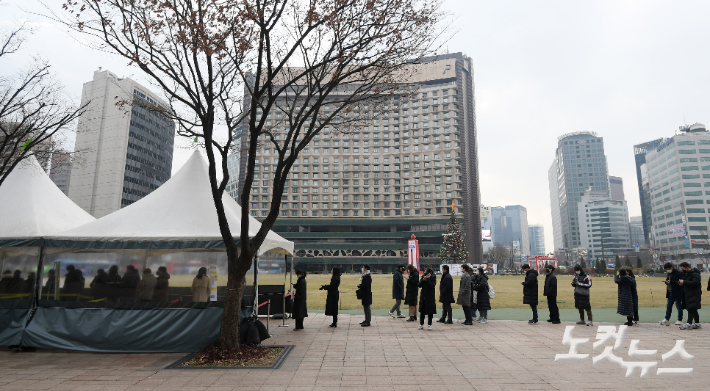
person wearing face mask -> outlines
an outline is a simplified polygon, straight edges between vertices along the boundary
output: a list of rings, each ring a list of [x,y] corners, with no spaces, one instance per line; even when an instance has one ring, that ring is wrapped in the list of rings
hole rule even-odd
[[[576,322],[581,325],[585,324],[584,317],[584,312],[586,311],[588,319],[587,326],[593,326],[593,320],[590,301],[590,289],[592,285],[592,281],[588,274],[585,273],[581,265],[577,264],[574,268],[575,272],[575,276],[571,284],[574,288],[574,294],[575,306],[578,310],[580,315],[580,321]]]
[[[683,272],[683,276],[678,280],[678,284],[683,288],[685,306],[688,312],[687,323],[679,327],[681,330],[698,329],[702,328],[700,324],[698,310],[701,309],[701,297],[702,293],[701,284],[701,276],[700,271],[696,268],[692,268],[688,262],[681,262],[680,267]]]
[[[370,266],[366,264],[362,266],[361,271],[360,284],[358,285],[359,295],[364,311],[365,316],[365,320],[359,324],[363,327],[370,327],[371,323],[371,315],[372,293],[372,278],[370,274]]]
[[[543,294],[547,299],[548,307],[551,318],[546,321],[556,324],[560,324],[559,309],[556,302],[557,292],[557,279],[554,273],[555,267],[548,263],[545,268],[546,276],[544,285]]]
[[[522,270],[526,273],[525,280],[521,284],[523,287],[523,304],[529,304],[532,310],[533,319],[529,320],[527,324],[534,325],[538,325],[538,314],[537,310],[538,300],[538,283],[537,279],[538,275],[537,271],[530,268],[529,264],[522,264]]]
[[[488,323],[487,316],[489,310],[491,310],[489,291],[488,278],[484,271],[480,266],[477,270],[479,274],[474,277],[472,288],[476,293],[476,306],[480,314],[480,317],[477,321],[482,324]]]
[[[669,261],[663,266],[667,273],[665,282],[666,288],[666,295],[667,301],[665,318],[659,324],[669,326],[674,303],[678,312],[677,316],[677,320],[674,324],[679,326],[683,325],[683,313],[682,302],[684,294],[683,289],[678,283],[678,281],[682,276],[682,272],[674,267]]]
[[[465,317],[464,325],[472,325],[473,320],[471,311],[472,297],[471,280],[472,278],[470,273],[471,267],[465,264],[461,267],[463,272],[460,281],[460,285],[457,300],[457,304],[461,305],[463,309]]]
[[[432,325],[433,317],[436,313],[436,293],[435,289],[436,283],[436,276],[431,268],[427,268],[418,285],[421,288],[419,304],[420,321],[419,330],[423,330],[424,318],[428,317],[428,330],[432,330]]]

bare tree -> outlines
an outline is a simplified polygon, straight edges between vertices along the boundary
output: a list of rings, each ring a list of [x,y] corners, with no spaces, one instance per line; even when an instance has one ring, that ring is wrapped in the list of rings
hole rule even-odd
[[[440,1],[402,0],[326,0],[314,1],[280,0],[169,0],[157,2],[152,0],[64,0],[69,17],[59,18],[76,30],[96,37],[103,48],[123,56],[146,73],[153,83],[161,88],[171,104],[180,135],[201,141],[206,147],[212,193],[228,258],[228,282],[220,338],[222,346],[239,347],[238,327],[243,278],[279,214],[280,201],[291,166],[314,137],[329,126],[344,132],[375,112],[386,96],[409,90],[404,80],[416,69],[415,63],[432,52],[441,30],[438,26],[443,16],[439,9]],[[277,155],[270,209],[254,238],[249,237],[249,194],[252,186],[255,160],[264,147],[273,148]],[[234,238],[225,216],[222,195],[228,182],[227,154],[236,148],[244,151],[246,177],[241,190],[242,219],[239,241]],[[234,146],[234,135],[241,128],[242,146]],[[269,114],[282,118],[276,126],[268,123]],[[226,126],[226,135],[217,134],[217,124]],[[218,181],[218,169],[223,179]]]
[[[486,254],[489,260],[490,259],[492,263],[498,264],[499,269],[503,268],[510,263],[511,256],[510,247],[498,244],[488,250]]]
[[[37,57],[29,67],[16,74],[8,76],[0,76],[0,186],[18,164],[33,155],[47,168],[46,163],[49,162],[52,154],[68,154],[61,148],[66,136],[74,122],[84,110],[85,106],[76,107],[50,72],[50,65]],[[0,37],[0,60],[7,60],[8,55],[16,53],[24,42],[27,31],[24,24]]]

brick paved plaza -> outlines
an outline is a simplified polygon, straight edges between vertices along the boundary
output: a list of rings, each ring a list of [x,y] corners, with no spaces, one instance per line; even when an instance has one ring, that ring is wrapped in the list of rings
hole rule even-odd
[[[589,344],[579,346],[578,353],[591,355],[582,361],[555,362],[555,355],[569,353],[569,347],[562,344],[565,327],[573,324],[552,325],[546,322],[533,327],[519,321],[497,321],[471,326],[434,324],[432,331],[420,330],[401,319],[374,316],[372,328],[359,327],[360,316],[342,315],[337,329],[327,328],[331,318],[312,313],[305,323],[305,331],[297,332],[271,324],[272,338],[266,344],[297,345],[279,370],[163,369],[184,354],[100,354],[48,351],[15,353],[5,350],[0,352],[0,390],[218,390],[330,390],[335,389],[366,390],[446,390],[607,389],[639,390],[658,389],[704,389],[710,382],[710,359],[708,330],[681,331],[675,326],[666,327],[655,324],[645,324],[627,329],[622,347],[613,353],[625,361],[659,361],[646,378],[640,378],[638,368],[629,379],[625,377],[626,370],[607,361],[593,365],[592,357],[601,354],[604,349],[591,350],[599,326],[619,325],[599,322],[593,327],[575,326],[573,338],[590,338]],[[677,339],[684,339],[686,351],[695,357],[687,362],[677,356],[663,363],[660,356],[673,348]],[[659,350],[655,357],[642,359],[628,357],[631,339],[640,339],[639,350]],[[691,375],[656,375],[656,368],[694,367]]]

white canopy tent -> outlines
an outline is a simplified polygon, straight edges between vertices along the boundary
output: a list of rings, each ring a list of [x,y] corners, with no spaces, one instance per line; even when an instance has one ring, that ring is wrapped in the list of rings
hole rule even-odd
[[[0,187],[0,246],[32,245],[31,243],[47,236],[71,229],[91,222],[96,220],[73,202],[54,184],[39,164],[35,157],[31,156],[16,167]]]
[[[169,180],[146,197],[135,203],[88,224],[50,236],[49,241],[51,247],[107,249],[147,249],[161,251],[173,251],[183,249],[197,249],[220,248],[224,246],[218,223],[217,215],[210,188],[207,165],[198,151],[195,151],[182,168]],[[259,255],[269,252],[291,255],[295,244],[270,231],[258,251]],[[226,193],[222,197],[229,226],[235,238],[239,241],[241,224],[241,206]],[[262,225],[250,215],[250,228],[249,237],[254,237]]]

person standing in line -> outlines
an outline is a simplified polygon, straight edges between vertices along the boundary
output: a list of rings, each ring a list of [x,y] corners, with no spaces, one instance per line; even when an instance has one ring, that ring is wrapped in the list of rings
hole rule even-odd
[[[105,294],[107,298],[107,301],[113,302],[117,301],[119,294],[119,285],[121,281],[121,277],[118,273],[118,265],[112,265],[109,269],[107,274],[104,280],[105,282]]]
[[[701,282],[701,276],[700,271],[696,268],[692,268],[688,262],[681,262],[680,267],[683,272],[682,278],[678,280],[678,284],[683,287],[685,306],[688,312],[687,322],[679,328],[682,330],[695,329],[701,329],[698,310],[701,309],[701,297],[702,293]]]
[[[409,322],[417,321],[418,288],[419,278],[419,273],[413,265],[409,264],[407,267],[408,275],[406,287],[406,292],[404,304],[408,306],[409,318],[406,320]]]
[[[442,304],[442,317],[436,322],[448,324],[453,324],[452,317],[452,309],[451,304],[455,302],[453,295],[453,279],[449,271],[449,265],[442,265],[442,275],[439,287],[440,295],[439,300]]]
[[[55,296],[54,297],[55,292],[56,282],[56,274],[54,269],[50,269],[47,274],[47,280],[44,285],[42,298],[48,300],[54,300]],[[2,292],[1,288],[0,292]]]
[[[635,276],[631,268],[626,267],[627,274],[633,281],[631,287],[631,291],[633,303],[633,324],[637,324],[639,320],[639,313],[638,309],[639,307],[638,302],[638,298],[637,283],[635,279]]]
[[[479,267],[478,269],[478,274],[475,278],[473,284],[473,288],[476,292],[477,299],[475,304],[480,314],[479,322],[482,324],[488,323],[487,316],[488,312],[491,308],[489,292],[488,277],[484,272],[483,268]]]
[[[169,302],[169,282],[170,276],[165,266],[159,266],[157,273],[156,283],[154,287],[153,296],[153,301],[160,302]]]
[[[372,278],[370,272],[370,266],[366,264],[362,266],[362,273],[360,279],[360,283],[358,286],[359,291],[360,289],[361,301],[364,310],[365,320],[359,324],[363,327],[371,327],[371,315],[372,293]]]
[[[571,284],[574,288],[574,294],[575,306],[578,310],[580,315],[580,320],[576,323],[581,325],[585,324],[584,317],[584,312],[586,311],[588,319],[587,326],[593,326],[593,320],[590,299],[590,289],[592,285],[592,281],[589,275],[585,273],[581,265],[577,264],[574,268],[575,272],[575,277]]]
[[[66,268],[67,273],[65,275],[65,279],[63,289],[63,293],[68,294],[77,295],[81,294],[84,288],[85,280],[83,276],[83,272],[79,269],[76,269],[74,265],[68,265]],[[74,297],[78,302],[78,296]]]
[[[99,299],[105,296],[105,289],[106,285],[105,280],[107,276],[106,272],[103,268],[99,268],[96,275],[90,284],[91,291],[91,295],[93,299]]]
[[[332,328],[337,327],[337,323],[339,298],[339,289],[341,272],[338,266],[332,268],[332,275],[330,284],[321,286],[320,290],[326,290],[327,294],[325,310],[325,316],[333,316],[333,322],[328,326]]]
[[[545,268],[546,273],[543,294],[547,299],[548,307],[551,318],[546,321],[556,324],[560,324],[559,309],[557,305],[557,279],[554,273],[555,267],[549,263]]]
[[[424,318],[428,316],[428,329],[431,330],[432,326],[433,317],[436,313],[436,293],[435,289],[436,283],[436,278],[432,268],[427,268],[418,285],[421,289],[419,302],[420,324],[418,328],[419,330],[423,329]]]
[[[295,320],[296,324],[294,331],[305,329],[303,328],[304,317],[308,317],[307,310],[307,290],[306,273],[300,269],[296,271],[297,281],[293,286],[295,292],[293,300],[292,316]]]
[[[389,312],[389,315],[393,318],[404,318],[401,312],[401,304],[405,297],[404,284],[403,273],[404,269],[404,265],[398,265],[395,270],[393,276],[392,297],[395,301],[394,305]]]
[[[538,283],[537,279],[538,275],[537,271],[530,268],[529,264],[522,264],[522,270],[526,273],[525,279],[521,284],[523,287],[523,304],[529,304],[532,310],[533,318],[527,322],[532,325],[538,325],[538,317],[537,306],[539,301],[538,298]]]
[[[136,268],[132,265],[128,265],[123,276],[119,285],[120,288],[119,293],[120,291],[119,297],[127,301],[135,301],[136,295],[136,289],[140,281],[140,277]]]
[[[473,320],[471,312],[472,297],[472,293],[471,274],[470,275],[471,267],[465,264],[461,267],[463,272],[460,280],[460,284],[456,303],[462,306],[464,312],[465,318],[464,325],[472,325]]]
[[[152,272],[151,268],[145,268],[143,271],[143,278],[138,284],[136,288],[137,293],[137,297],[140,302],[150,302],[152,301],[154,289],[157,282],[156,276]],[[193,302],[195,297],[193,291]],[[194,287],[194,281],[193,284]]]
[[[678,313],[675,325],[683,325],[683,313],[682,302],[684,294],[684,290],[678,283],[683,274],[681,271],[676,268],[669,262],[664,264],[664,268],[667,272],[666,279],[664,282],[666,286],[666,295],[667,301],[665,318],[659,324],[668,326],[670,324],[670,320],[672,313],[673,305],[675,304]]]
[[[615,275],[615,282],[618,286],[618,298],[617,313],[627,317],[627,322],[623,324],[629,326],[633,326],[633,299],[631,291],[631,286],[634,282],[632,278],[628,276],[627,270],[624,268],[620,268]]]
[[[192,287],[191,285],[192,301],[195,302],[208,302],[210,297],[211,291],[211,279],[207,275],[207,270],[205,267],[201,267],[198,271],[197,276],[193,278]]]

